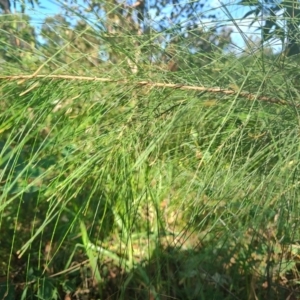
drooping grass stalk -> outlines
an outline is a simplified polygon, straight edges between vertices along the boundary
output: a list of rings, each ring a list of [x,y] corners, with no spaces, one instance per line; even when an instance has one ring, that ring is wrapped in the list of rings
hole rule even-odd
[[[156,70],[154,62],[142,66],[150,73],[129,74],[126,66],[129,50],[123,49],[114,42],[109,46],[116,48],[124,59],[117,67],[103,64],[103,70],[82,68],[83,75],[71,65],[79,58],[74,57],[70,65],[59,65],[58,55],[64,52],[68,44],[44,60],[42,72],[47,76],[23,77],[21,82],[0,79],[2,103],[0,109],[0,144],[1,164],[0,227],[7,253],[3,253],[6,273],[12,273],[16,265],[13,254],[26,261],[26,270],[19,274],[27,283],[24,291],[32,289],[33,294],[45,294],[45,281],[55,278],[66,284],[65,276],[80,278],[80,263],[88,259],[92,275],[103,291],[108,280],[103,269],[119,266],[126,275],[120,283],[119,296],[124,299],[134,290],[156,298],[165,295],[179,299],[221,297],[223,292],[241,297],[247,288],[247,294],[263,298],[265,290],[255,291],[252,286],[261,287],[265,281],[274,287],[280,278],[298,270],[290,258],[292,250],[299,238],[299,174],[299,108],[297,88],[286,81],[293,76],[288,69],[277,70],[276,60],[266,57],[262,68],[261,55],[235,56],[219,52],[210,57],[208,62],[200,66],[185,64],[191,56],[187,48],[178,50],[183,59],[182,70],[174,74]],[[48,67],[52,63],[66,70],[66,77],[55,78]],[[266,101],[261,99],[284,99],[286,102]],[[216,93],[215,87],[223,87],[223,93]],[[13,75],[25,75],[14,69]],[[91,81],[93,77],[110,79]],[[76,271],[72,269],[74,263],[78,263]]]

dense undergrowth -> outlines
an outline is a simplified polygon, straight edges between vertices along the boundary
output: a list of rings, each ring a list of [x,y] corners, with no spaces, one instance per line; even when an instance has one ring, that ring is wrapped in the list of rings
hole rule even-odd
[[[87,293],[89,298],[118,299],[122,298],[177,299],[241,299],[245,296],[269,299],[297,298],[298,225],[298,186],[299,144],[298,110],[290,99],[291,105],[272,104],[258,100],[252,101],[233,95],[188,92],[176,89],[144,88],[136,85],[134,81],[122,85],[82,82],[59,80],[45,79],[30,79],[21,84],[11,81],[2,81],[1,150],[2,155],[1,200],[1,219],[2,293],[8,288],[8,300],[17,296],[49,299],[60,296]],[[23,93],[37,82],[38,87]]]
[[[78,71],[71,65],[62,72],[54,58],[48,63],[56,63],[56,68],[44,66],[38,77],[28,79],[1,77],[0,136],[1,169],[0,222],[0,297],[6,299],[294,299],[300,298],[299,277],[300,242],[299,231],[299,90],[294,76],[300,62],[297,57],[288,59],[258,51],[248,56],[235,56],[217,51],[210,55],[184,53],[183,48],[177,54],[182,60],[181,68],[176,72],[168,72],[151,63],[142,65],[137,73],[130,72],[126,63],[116,66],[103,63],[103,69],[83,68]],[[22,72],[6,63],[3,75],[29,75],[34,72]],[[195,87],[219,87],[227,91],[204,91]],[[74,77],[67,79],[50,76],[64,73]],[[175,83],[175,86],[158,86],[153,83]],[[190,64],[189,55],[200,64]],[[94,76],[95,81],[87,80],[85,76]],[[96,81],[104,76],[108,81]],[[244,92],[250,92],[252,97],[246,97]]]

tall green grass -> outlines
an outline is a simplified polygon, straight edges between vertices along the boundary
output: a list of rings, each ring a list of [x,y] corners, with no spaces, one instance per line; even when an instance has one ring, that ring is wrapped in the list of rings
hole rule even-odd
[[[125,63],[117,68],[105,66],[105,77],[100,69],[80,70],[85,75],[111,78],[107,82],[87,81],[84,77],[71,80],[35,77],[25,80],[1,80],[0,139],[1,154],[0,239],[1,274],[0,293],[6,299],[51,299],[86,295],[90,299],[228,299],[285,299],[298,293],[299,225],[299,115],[297,86],[292,81],[298,60],[283,62],[273,56],[263,56],[258,52],[249,57],[238,57],[218,52],[200,67],[187,66],[177,73],[168,73],[148,64],[142,73],[130,74]],[[203,92],[180,88],[156,87],[137,83],[146,79],[150,82],[172,82],[195,86],[234,88],[234,94]],[[286,101],[275,103],[261,100],[261,96]],[[70,65],[65,73],[76,76],[79,72]],[[252,101],[240,95],[245,90],[253,94]],[[20,75],[17,70],[11,69],[10,75]],[[190,53],[179,52],[182,59]],[[42,72],[52,74],[46,67]]]

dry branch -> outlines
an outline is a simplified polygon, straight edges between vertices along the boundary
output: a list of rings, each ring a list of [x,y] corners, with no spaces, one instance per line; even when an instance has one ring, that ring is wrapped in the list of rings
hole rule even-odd
[[[167,88],[185,90],[189,90],[201,92],[215,93],[219,93],[227,95],[236,95],[245,98],[249,100],[257,100],[271,103],[276,104],[284,105],[288,105],[296,107],[300,107],[300,103],[291,103],[284,100],[263,96],[243,91],[237,91],[230,89],[226,89],[218,87],[211,87],[195,86],[179,84],[142,81],[134,82],[127,80],[117,80],[109,78],[89,77],[82,76],[64,75],[34,75],[26,75],[4,76],[0,76],[0,80],[7,80],[11,81],[18,80],[22,80],[22,81],[39,78],[42,79],[56,79],[71,80],[86,81],[103,82],[107,82],[126,85],[127,84],[134,84],[138,86],[144,86],[162,88]]]

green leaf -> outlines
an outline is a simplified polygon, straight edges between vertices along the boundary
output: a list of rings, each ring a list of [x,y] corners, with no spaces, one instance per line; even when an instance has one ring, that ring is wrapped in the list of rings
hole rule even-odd
[[[239,2],[238,5],[249,6],[256,6],[260,5],[260,2],[257,0],[243,0]]]
[[[266,41],[272,38],[273,38],[273,32],[270,31],[272,30],[275,25],[275,28],[277,24],[273,21],[271,20],[267,20],[264,26],[262,27],[263,31],[262,34],[263,32],[263,40]]]
[[[259,13],[260,12],[260,8],[256,8],[256,9],[251,10],[244,15],[243,18],[244,19],[253,14],[255,14],[256,17]]]
[[[39,287],[38,294],[38,298],[42,300],[54,300],[58,299],[58,294],[57,290],[55,286],[52,282],[50,278],[43,278],[41,286]]]

